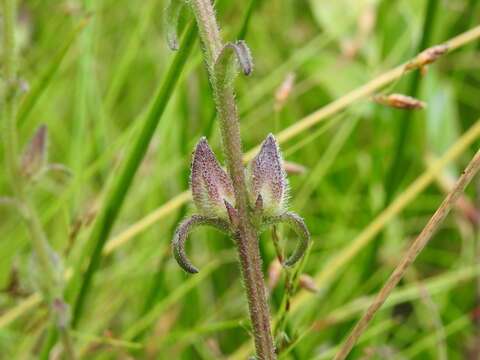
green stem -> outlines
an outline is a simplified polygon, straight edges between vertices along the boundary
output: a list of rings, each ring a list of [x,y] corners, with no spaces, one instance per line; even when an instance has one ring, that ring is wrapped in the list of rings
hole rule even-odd
[[[276,359],[275,349],[270,326],[269,310],[265,291],[258,240],[258,235],[251,223],[248,205],[248,198],[243,166],[241,138],[233,85],[231,81],[217,81],[214,72],[214,66],[223,46],[221,40],[214,9],[210,0],[195,0],[190,2],[198,24],[200,36],[204,47],[206,63],[208,67],[219,119],[226,165],[233,184],[239,220],[238,230],[236,234],[236,239],[242,273],[247,294],[249,309],[255,340],[256,354],[259,360],[271,360]]]

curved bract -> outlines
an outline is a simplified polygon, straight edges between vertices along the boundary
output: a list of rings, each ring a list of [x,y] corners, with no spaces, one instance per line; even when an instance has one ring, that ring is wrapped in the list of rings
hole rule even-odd
[[[199,226],[210,226],[226,233],[230,233],[230,228],[228,223],[223,220],[206,216],[198,215],[193,215],[193,216],[181,223],[177,229],[176,229],[172,243],[174,256],[179,265],[187,272],[194,274],[200,271],[194,266],[190,262],[186,255],[185,248],[185,243],[187,238],[191,232],[193,230]]]
[[[297,215],[292,213],[287,212],[278,216],[268,217],[264,219],[264,225],[270,225],[285,224],[291,227],[299,237],[299,242],[292,256],[286,260],[284,264],[287,266],[293,266],[296,262],[302,258],[308,248],[310,241],[310,235],[308,230],[302,218]]]
[[[234,43],[230,42],[226,43],[221,50],[214,64],[214,73],[217,85],[221,85],[233,80],[234,76],[230,73],[232,64],[235,59],[236,58],[241,69],[244,75],[248,76],[253,71],[253,60],[249,48],[243,40],[239,40]]]

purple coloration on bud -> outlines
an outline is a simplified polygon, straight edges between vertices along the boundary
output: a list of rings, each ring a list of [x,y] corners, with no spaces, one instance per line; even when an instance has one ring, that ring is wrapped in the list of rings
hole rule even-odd
[[[191,180],[190,178],[193,200],[200,214],[227,219],[228,215],[224,201],[228,201],[230,204],[234,204],[234,192],[232,183],[229,177],[217,161],[214,154],[210,148],[205,137],[202,137],[198,143],[194,153],[191,171]]]
[[[315,282],[315,280],[310,276],[305,274],[301,274],[299,278],[299,286],[303,288],[310,292],[315,293],[316,293],[320,290]]]
[[[273,135],[269,134],[263,143],[261,149],[252,161],[248,170],[248,181],[250,200],[253,208],[256,208],[257,203],[259,196],[261,196],[263,211],[262,215],[269,216],[273,216],[282,213],[285,209],[288,197],[288,182],[286,178],[286,174],[282,166],[282,160],[279,148]]]
[[[22,158],[21,167],[22,174],[28,179],[32,178],[39,174],[41,171],[45,169],[47,162],[47,148],[48,138],[47,127],[43,123],[37,130],[31,139],[29,143],[26,148]]]

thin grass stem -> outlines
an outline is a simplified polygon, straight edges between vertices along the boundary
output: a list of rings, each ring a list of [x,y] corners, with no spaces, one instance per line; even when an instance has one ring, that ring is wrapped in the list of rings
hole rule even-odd
[[[428,243],[452,208],[455,204],[457,199],[461,196],[466,187],[476,174],[480,168],[480,149],[470,162],[457,182],[454,187],[449,193],[420,234],[407,251],[400,263],[395,269],[370,306],[365,312],[341,347],[334,360],[341,360],[345,359],[369,323],[386,300],[395,287],[402,278],[409,267],[415,260]]]

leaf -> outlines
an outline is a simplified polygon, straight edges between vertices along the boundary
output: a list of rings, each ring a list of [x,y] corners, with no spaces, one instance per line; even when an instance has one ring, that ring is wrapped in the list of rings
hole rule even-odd
[[[211,226],[223,232],[229,233],[230,229],[227,222],[220,219],[198,215],[194,215],[179,225],[175,232],[172,244],[174,256],[179,266],[187,272],[193,274],[200,272],[196,267],[192,265],[186,255],[185,248],[185,242],[191,232],[198,226]]]

